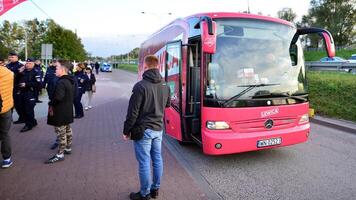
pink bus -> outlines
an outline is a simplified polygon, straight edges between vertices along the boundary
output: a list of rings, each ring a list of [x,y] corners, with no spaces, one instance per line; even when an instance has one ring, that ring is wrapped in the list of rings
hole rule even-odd
[[[323,38],[328,56],[332,58],[335,54],[334,42],[331,35],[328,31],[317,28],[297,28],[289,22],[275,18],[257,15],[237,13],[203,13],[176,20],[159,30],[142,43],[139,55],[139,78],[144,71],[143,66],[143,58],[150,53],[158,56],[160,60],[160,71],[171,91],[171,107],[165,110],[165,133],[182,143],[193,141],[202,146],[203,152],[210,155],[228,154],[272,148],[291,145],[307,141],[310,130],[309,117],[308,89],[305,70],[303,52],[299,39],[299,35],[312,34],[318,34]]]

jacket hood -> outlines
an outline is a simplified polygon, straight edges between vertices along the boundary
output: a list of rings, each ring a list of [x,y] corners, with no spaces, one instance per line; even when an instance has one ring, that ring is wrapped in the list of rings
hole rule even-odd
[[[75,76],[68,75],[64,75],[60,78],[62,79],[66,79],[70,81],[72,85],[73,83],[73,86],[75,82],[74,77]]]
[[[146,71],[143,74],[143,79],[153,83],[158,83],[162,82],[162,76],[160,74],[159,69],[150,69]]]

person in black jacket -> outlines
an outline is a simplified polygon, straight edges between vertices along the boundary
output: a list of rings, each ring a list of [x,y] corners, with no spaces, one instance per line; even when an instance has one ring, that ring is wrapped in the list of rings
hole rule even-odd
[[[83,63],[79,63],[77,69],[78,70],[74,73],[76,80],[77,78],[77,91],[78,91],[74,101],[75,114],[75,118],[80,118],[84,117],[84,112],[82,102],[81,104],[82,97],[85,92],[85,87],[87,80],[88,82],[88,78],[84,73],[85,66]]]
[[[14,122],[14,124],[20,124],[25,123],[25,114],[23,111],[23,110],[20,105],[21,105],[21,95],[19,90],[18,89],[20,74],[20,70],[23,71],[25,67],[23,64],[18,61],[19,60],[18,55],[16,52],[10,52],[8,56],[9,63],[5,66],[14,73],[14,92],[13,90],[14,106],[16,111],[19,117],[17,121]]]
[[[97,62],[96,61],[94,65],[96,72],[97,76],[99,73],[100,64]]]
[[[35,91],[39,88],[41,84],[41,80],[40,75],[34,68],[34,59],[30,58],[29,57],[26,61],[25,69],[20,69],[18,75],[19,79],[19,83],[16,87],[18,92],[20,95],[20,104],[19,106],[22,111],[24,114],[25,125],[21,130],[21,132],[26,132],[30,130],[34,127],[37,126],[37,122],[35,118],[35,114],[34,110],[36,103],[36,95]]]
[[[86,84],[85,88],[86,92],[85,92],[87,97],[85,103],[85,110],[91,109],[92,107],[92,103],[91,105],[93,95],[96,91],[95,90],[96,87],[95,86],[96,78],[93,72],[92,73],[92,68],[88,67],[85,70],[85,74],[88,78],[87,82],[86,80]]]
[[[145,57],[144,62],[144,66],[146,70],[143,74],[143,80],[135,84],[129,103],[126,119],[124,125],[123,136],[124,140],[133,139],[134,143],[136,158],[139,164],[139,176],[141,188],[139,192],[130,194],[130,199],[135,200],[144,200],[157,197],[160,186],[160,181],[163,171],[163,163],[161,154],[161,150],[163,127],[164,108],[170,106],[170,93],[169,88],[163,80],[158,68],[158,57],[151,55]],[[152,158],[153,174],[153,183],[150,185],[150,174],[151,170],[150,164]]]
[[[46,71],[46,72],[43,83],[42,87],[45,88],[46,88],[49,100],[52,100],[56,83],[58,79],[58,77],[56,75],[56,62],[54,61],[52,61],[48,67]]]
[[[53,98],[49,103],[48,115],[47,124],[51,125],[55,127],[55,131],[59,140],[59,144],[58,153],[48,160],[45,164],[55,163],[55,162],[64,160],[64,154],[71,154],[72,136],[72,130],[69,124],[73,123],[73,103],[75,95],[75,77],[67,74],[72,69],[72,65],[70,62],[61,60],[57,62],[56,74],[59,78],[56,85],[54,93]]]

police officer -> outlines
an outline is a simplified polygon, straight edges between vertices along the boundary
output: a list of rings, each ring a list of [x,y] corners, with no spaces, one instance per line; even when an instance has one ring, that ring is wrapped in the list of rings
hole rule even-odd
[[[52,100],[55,87],[56,83],[58,79],[58,78],[55,73],[56,73],[56,62],[54,61],[52,61],[48,67],[48,70],[47,68],[46,73],[42,84],[44,89],[45,88],[46,88],[49,100]]]
[[[38,59],[35,60],[35,64],[34,68],[39,75],[40,73],[41,85],[42,87],[42,82],[44,73],[42,65],[40,60]],[[39,100],[39,96],[41,93],[41,89],[43,88],[39,87],[37,88],[35,88],[35,95],[36,103],[41,103],[43,102]]]
[[[74,101],[75,113],[75,118],[80,118],[84,117],[84,115],[83,106],[81,102],[82,96],[85,92],[85,87],[86,83],[89,79],[88,78],[85,74],[84,72],[85,66],[83,63],[79,63],[81,64],[78,64],[76,72],[74,74],[77,81],[77,89],[76,96]]]
[[[40,87],[40,84],[41,80],[40,75],[34,68],[34,61],[31,57],[26,60],[26,64],[25,69],[21,70],[20,71],[19,89],[21,98],[21,102],[20,106],[21,106],[25,113],[25,125],[21,130],[21,132],[25,132],[30,130],[37,125],[37,121],[36,121],[34,112],[34,108],[36,104],[35,93],[36,88]]]
[[[25,67],[24,66],[23,64],[18,61],[19,60],[18,55],[16,52],[10,52],[8,56],[9,63],[5,66],[14,73],[14,88],[13,92],[14,104],[15,109],[19,117],[17,121],[14,122],[14,124],[18,124],[25,123],[25,115],[23,110],[20,105],[21,103],[21,98],[20,94],[19,87],[17,87],[19,83],[20,75],[20,70],[23,71]]]

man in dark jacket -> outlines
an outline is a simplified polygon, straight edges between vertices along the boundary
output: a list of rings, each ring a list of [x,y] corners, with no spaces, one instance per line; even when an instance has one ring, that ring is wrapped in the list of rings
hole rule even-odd
[[[21,132],[25,132],[30,131],[33,127],[37,126],[37,122],[35,118],[35,114],[34,109],[36,104],[35,95],[35,90],[40,87],[40,81],[41,83],[40,75],[34,68],[34,59],[30,58],[29,57],[26,61],[25,69],[20,69],[18,74],[19,80],[19,85],[16,86],[17,90],[20,95],[21,99],[20,100],[20,108],[24,114],[25,121],[25,125],[21,130]]]
[[[45,88],[46,88],[48,95],[49,100],[52,100],[56,83],[58,79],[58,77],[56,75],[56,62],[51,62],[48,68],[47,69],[44,79],[42,87]]]
[[[99,73],[100,64],[97,62],[96,61],[94,65],[96,72],[97,76]]]
[[[17,86],[19,85],[20,76],[20,70],[23,71],[25,67],[23,64],[18,61],[19,60],[18,55],[16,52],[10,52],[8,56],[9,64],[6,65],[6,67],[14,73],[14,92],[13,90],[14,106],[16,111],[19,117],[17,121],[14,122],[14,124],[20,124],[25,123],[25,114],[21,106],[21,96],[20,91],[19,91]]]
[[[83,106],[81,102],[82,97],[85,92],[85,90],[86,82],[88,81],[88,77],[84,74],[85,65],[83,63],[79,63],[77,69],[77,70],[74,74],[77,81],[77,86],[76,90],[78,91],[76,96],[75,97],[74,102],[75,114],[75,118],[80,118],[84,117],[84,111]]]
[[[143,80],[135,84],[130,100],[125,123],[124,122],[123,138],[126,140],[130,139],[134,140],[134,143],[136,158],[139,164],[140,192],[130,194],[130,199],[135,200],[144,200],[157,197],[160,186],[160,181],[163,171],[163,163],[161,154],[161,150],[163,127],[164,108],[170,106],[170,93],[169,88],[164,81],[163,81],[158,68],[158,57],[151,55],[144,58],[144,66],[146,70],[143,75]],[[152,159],[153,171],[153,183],[150,184],[151,177],[150,176],[151,171],[150,166],[151,159]]]
[[[61,60],[57,62],[56,75],[59,79],[57,82],[54,93],[53,98],[49,103],[48,117],[47,124],[55,126],[55,131],[59,140],[59,148],[58,153],[48,160],[45,164],[55,163],[55,162],[64,160],[64,154],[71,154],[72,134],[72,130],[69,124],[73,123],[73,104],[75,93],[75,77],[68,75],[68,73],[72,67],[71,63],[67,61],[61,61]]]

